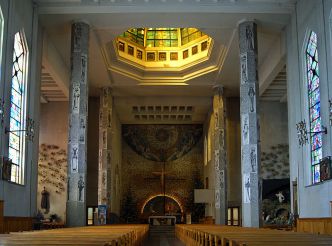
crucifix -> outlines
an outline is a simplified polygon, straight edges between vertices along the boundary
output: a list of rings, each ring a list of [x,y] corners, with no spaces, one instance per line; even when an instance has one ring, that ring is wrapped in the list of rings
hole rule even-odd
[[[163,194],[163,202],[164,204],[163,208],[164,216],[166,213],[166,179],[167,181],[174,180],[172,181],[177,181],[186,180],[182,178],[173,178],[169,177],[169,175],[170,173],[165,171],[166,161],[163,161],[163,163],[161,171],[153,172],[151,173],[155,176],[157,176],[158,177],[148,178],[145,179],[151,180],[155,180],[160,179],[161,190],[161,194]],[[167,177],[165,176],[168,175]]]

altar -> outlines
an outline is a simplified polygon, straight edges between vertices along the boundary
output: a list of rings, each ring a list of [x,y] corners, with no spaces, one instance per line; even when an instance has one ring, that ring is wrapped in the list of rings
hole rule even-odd
[[[149,216],[149,224],[152,225],[156,226],[159,225],[175,225],[176,223],[176,217],[174,216]]]

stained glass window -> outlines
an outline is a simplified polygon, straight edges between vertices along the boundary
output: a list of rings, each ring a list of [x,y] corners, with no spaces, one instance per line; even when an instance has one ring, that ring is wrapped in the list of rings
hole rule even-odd
[[[25,125],[26,117],[25,113],[26,101],[26,65],[27,53],[25,41],[21,32],[16,32],[14,40],[13,60],[12,75],[11,87],[10,108],[10,116],[9,149],[9,157],[13,163],[11,171],[11,181],[13,182],[23,184],[24,157],[25,147],[25,138],[24,132],[19,130],[25,129]]]
[[[322,130],[321,121],[321,113],[320,109],[321,105],[320,101],[319,74],[318,52],[317,47],[317,35],[315,32],[311,32],[308,42],[306,52],[306,59],[307,67],[306,65],[307,77],[308,98],[309,116],[309,122],[310,132],[318,132]],[[310,135],[310,151],[311,165],[312,183],[316,183],[320,182],[320,167],[319,163],[322,158],[322,133],[315,133]]]

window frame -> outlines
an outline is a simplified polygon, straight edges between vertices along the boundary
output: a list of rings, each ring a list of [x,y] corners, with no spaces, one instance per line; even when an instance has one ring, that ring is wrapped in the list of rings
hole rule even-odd
[[[304,75],[305,81],[304,85],[305,91],[305,107],[306,117],[308,124],[308,132],[317,131],[321,131],[323,123],[321,107],[322,103],[321,96],[321,75],[319,69],[320,69],[319,42],[318,33],[312,30],[309,30],[305,40],[304,51],[304,71],[305,77]],[[323,157],[323,133],[319,133],[313,134],[309,133],[309,147],[307,148],[308,152],[308,157],[310,164],[310,168],[309,166],[310,172],[310,184],[317,184],[321,182],[320,177],[319,173],[319,178],[315,181],[315,166],[318,167],[316,172],[320,173],[320,162]],[[309,56],[313,57],[308,51],[311,41],[312,35],[316,35],[316,44],[314,58],[316,63],[317,63],[316,67],[318,70],[317,78],[318,76],[318,83],[317,87],[310,91],[309,84],[309,78],[308,73],[313,70],[311,66],[309,70]],[[310,110],[316,105],[319,105],[319,115],[315,119],[311,120],[312,114]],[[316,91],[320,100],[313,105],[310,104],[310,95]],[[321,146],[312,150],[314,144],[313,139],[320,134],[321,140]],[[313,153],[318,149],[320,149],[320,159],[317,163],[313,161]],[[315,121],[320,121],[320,125],[319,129],[311,129],[312,125]],[[317,54],[315,58],[316,52]]]
[[[9,89],[10,90],[9,97],[9,113],[8,115],[9,119],[8,146],[8,156],[10,159],[10,149],[15,149],[10,146],[11,142],[11,136],[15,130],[22,130],[26,129],[27,116],[28,106],[28,86],[29,64],[29,51],[27,42],[24,30],[22,29],[14,33],[12,54],[11,73],[11,79]],[[13,69],[15,69],[15,62],[14,58],[16,37],[18,34],[22,47],[22,52],[21,57],[23,54],[22,63],[22,82],[23,88],[21,96],[21,102],[19,115],[20,117],[20,124],[19,129],[13,130],[10,124],[11,119],[15,120],[12,111],[12,97],[14,90],[13,83],[13,79],[17,74],[13,75]],[[19,139],[19,157],[18,163],[12,163],[11,176],[9,182],[20,185],[25,185],[25,173],[27,153],[27,142],[26,137],[24,131],[19,131],[15,134]],[[17,174],[13,177],[13,168],[15,165],[17,168]]]

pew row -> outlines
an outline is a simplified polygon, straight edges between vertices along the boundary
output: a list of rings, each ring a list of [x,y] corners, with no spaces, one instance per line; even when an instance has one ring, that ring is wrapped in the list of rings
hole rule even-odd
[[[148,234],[149,225],[111,225],[107,226],[95,226],[71,228],[47,230],[38,231],[18,232],[8,234],[0,235],[0,245],[77,245],[90,245],[113,246],[138,246],[143,244]]]
[[[185,245],[192,246],[252,246],[283,245],[298,246],[321,245],[332,245],[332,236],[324,235],[317,235],[287,231],[283,231],[267,229],[263,229],[227,226],[209,225],[176,225],[176,235]]]

